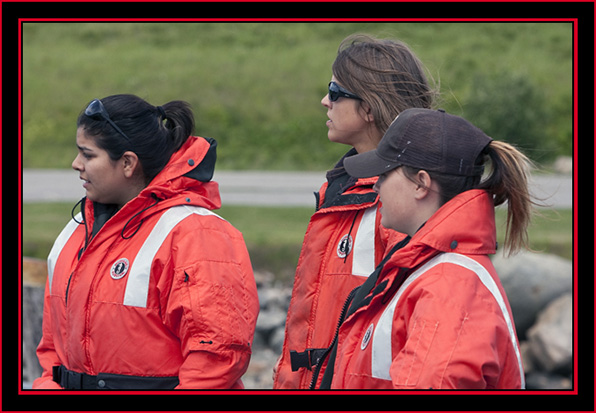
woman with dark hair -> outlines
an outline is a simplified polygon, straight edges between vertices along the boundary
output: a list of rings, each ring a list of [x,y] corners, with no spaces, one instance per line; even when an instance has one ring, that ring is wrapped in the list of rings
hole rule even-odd
[[[513,253],[527,244],[527,230],[533,205],[528,188],[529,160],[513,146],[493,139],[464,119],[444,112],[425,109],[410,109],[401,113],[389,128],[376,150],[352,157],[345,162],[346,171],[353,177],[379,177],[375,186],[382,203],[382,225],[407,234],[412,238],[405,247],[389,250],[381,263],[356,293],[345,315],[320,388],[353,389],[519,389],[524,387],[524,372],[512,314],[507,298],[489,256],[497,251],[494,207],[507,202],[507,228],[504,245],[506,252]]]
[[[375,149],[383,134],[397,114],[410,107],[431,107],[436,93],[429,85],[423,65],[409,47],[400,41],[376,39],[365,34],[347,37],[342,43],[332,67],[332,76],[327,95],[320,101],[329,116],[327,123],[329,141],[352,147],[327,175],[327,180],[316,194],[316,211],[311,218],[304,240],[296,272],[292,296],[287,317],[283,350],[274,373],[274,389],[309,388],[313,377],[313,370],[325,369],[317,362],[331,343],[342,304],[351,291],[365,280],[386,253],[386,249],[403,239],[406,235],[384,229],[380,224],[378,195],[372,190],[377,178],[353,179],[344,171],[344,159]]]
[[[251,265],[242,234],[212,211],[221,207],[218,185],[211,180],[216,160],[216,140],[193,136],[194,119],[188,103],[176,101],[156,107],[133,95],[115,95],[90,102],[78,118],[76,142],[78,154],[72,164],[82,180],[87,195],[79,202],[81,208],[58,237],[48,257],[48,271],[43,320],[43,336],[37,352],[44,374],[34,382],[34,388],[93,389],[170,389],[243,388],[241,378],[248,366],[259,304]]]

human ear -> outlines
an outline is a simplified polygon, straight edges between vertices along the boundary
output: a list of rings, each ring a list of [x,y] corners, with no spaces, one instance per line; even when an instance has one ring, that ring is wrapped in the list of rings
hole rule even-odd
[[[416,175],[417,186],[415,190],[415,198],[419,200],[423,199],[428,196],[432,183],[432,179],[428,173],[424,170],[420,170]]]
[[[363,113],[363,117],[366,121],[370,123],[374,123],[375,120],[373,115],[372,110],[369,104],[365,102],[361,102],[360,105],[360,109]]]
[[[123,172],[126,178],[130,178],[134,175],[137,168],[140,164],[138,157],[133,151],[128,151],[123,154],[121,159],[123,168]]]

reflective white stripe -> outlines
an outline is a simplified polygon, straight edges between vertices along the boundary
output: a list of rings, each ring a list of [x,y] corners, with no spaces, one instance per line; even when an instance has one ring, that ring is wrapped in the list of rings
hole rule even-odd
[[[174,228],[184,219],[194,214],[206,216],[211,215],[221,218],[216,214],[204,208],[183,205],[171,208],[163,214],[143,244],[131,266],[127,281],[123,304],[128,306],[139,307],[147,307],[147,302],[151,269],[154,257],[165,239]]]
[[[427,271],[438,264],[449,263],[461,266],[475,273],[483,284],[492,294],[500,308],[507,325],[511,341],[513,345],[517,359],[521,382],[521,389],[525,388],[525,380],[520,353],[515,334],[513,321],[510,316],[503,298],[496,283],[489,273],[482,265],[470,258],[463,255],[452,253],[444,253],[435,257],[425,264],[406,279],[382,314],[373,335],[371,371],[373,377],[386,380],[391,380],[389,372],[392,360],[391,333],[394,313],[398,300],[410,284]]]
[[[52,283],[54,270],[57,260],[61,252],[65,245],[72,235],[78,226],[78,222],[82,222],[82,213],[80,213],[75,216],[75,218],[68,223],[56,239],[50,252],[47,259],[48,277],[49,287],[51,292]]]
[[[360,276],[364,276],[368,277],[375,269],[375,235],[377,210],[378,206],[366,209],[363,215],[356,235],[353,249],[352,266],[352,274]]]

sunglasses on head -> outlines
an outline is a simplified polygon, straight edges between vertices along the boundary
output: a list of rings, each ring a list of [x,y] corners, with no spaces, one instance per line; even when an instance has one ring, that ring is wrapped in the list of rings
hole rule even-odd
[[[130,140],[126,134],[111,120],[107,111],[99,99],[94,99],[88,106],[85,110],[84,114],[92,119],[99,120],[103,119],[109,122],[117,132],[118,132],[127,140],[129,144],[132,144]]]
[[[335,82],[331,81],[328,86],[328,90],[329,100],[333,102],[337,101],[340,97],[351,98],[349,99],[363,100],[360,97],[348,91],[340,86]]]

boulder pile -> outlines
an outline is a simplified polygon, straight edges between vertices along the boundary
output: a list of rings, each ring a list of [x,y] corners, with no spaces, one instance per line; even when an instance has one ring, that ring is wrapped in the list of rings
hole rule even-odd
[[[506,258],[497,254],[493,261],[507,294],[512,310],[520,343],[528,389],[571,389],[573,382],[573,267],[572,262],[554,255],[523,252],[515,256]]]

